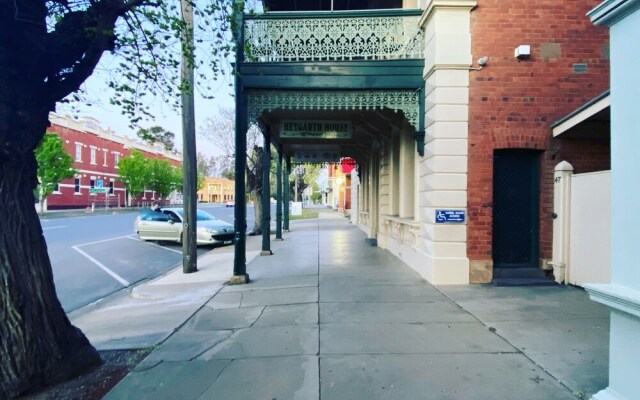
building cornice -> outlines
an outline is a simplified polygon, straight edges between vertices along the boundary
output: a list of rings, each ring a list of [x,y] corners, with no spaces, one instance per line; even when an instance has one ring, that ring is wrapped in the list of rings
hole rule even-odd
[[[147,153],[156,154],[168,159],[180,162],[182,161],[182,154],[178,152],[175,153],[169,152],[163,149],[133,140],[129,137],[118,135],[111,128],[104,129],[96,118],[88,117],[83,117],[77,119],[67,115],[62,115],[54,113],[49,113],[49,121],[53,124],[80,132],[92,134],[112,142],[120,144],[127,149],[135,149],[143,151]]]
[[[470,11],[477,6],[477,0],[430,0],[426,8],[419,21],[419,27],[424,28],[437,9],[466,9]]]
[[[636,290],[636,289],[615,284],[585,284],[584,287],[589,294],[592,300],[598,302],[618,311],[627,313],[636,317],[640,317],[640,291]]]
[[[604,25],[611,26],[623,19],[640,8],[640,0],[607,0],[602,3],[587,13],[593,23],[597,25]]]

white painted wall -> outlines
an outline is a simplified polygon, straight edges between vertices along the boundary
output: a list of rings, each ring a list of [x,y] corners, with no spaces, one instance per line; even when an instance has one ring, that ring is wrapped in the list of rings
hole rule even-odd
[[[640,146],[640,121],[638,117],[638,105],[640,101],[640,79],[638,73],[640,61],[640,6],[640,0],[606,0],[589,14],[594,23],[610,27],[611,60],[611,150],[612,154],[611,189],[611,232],[611,284],[589,284],[585,285],[592,299],[611,307],[609,387],[593,396],[594,400],[620,400],[637,399],[640,392],[640,290],[639,256],[640,230],[640,180],[638,174],[640,170],[640,158],[637,153]]]
[[[582,286],[586,283],[609,283],[611,275],[611,175],[610,171],[582,174],[576,174],[571,177],[570,225],[569,229],[570,241],[569,252],[568,283]]]
[[[470,23],[472,10],[476,5],[476,1],[462,0],[429,0],[421,22],[425,32],[425,146],[425,156],[416,159],[417,169],[416,177],[417,189],[415,218],[419,225],[415,246],[421,257],[411,257],[407,263],[415,269],[428,281],[435,284],[469,284],[469,261],[466,250],[466,224],[448,225],[435,223],[435,209],[467,209],[467,171],[469,95],[469,68],[472,64]]]

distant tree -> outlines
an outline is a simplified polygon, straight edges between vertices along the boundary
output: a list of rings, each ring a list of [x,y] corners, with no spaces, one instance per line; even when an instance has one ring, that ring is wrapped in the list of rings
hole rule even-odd
[[[247,184],[246,188],[254,204],[254,226],[249,235],[256,235],[262,233],[262,205],[261,201],[262,189],[262,159],[263,155],[262,142],[262,135],[256,126],[251,126],[247,133],[247,148],[243,150],[247,159],[245,174]],[[216,116],[207,119],[199,131],[199,135],[211,141],[217,147],[222,150],[228,159],[231,161],[236,154],[235,143],[235,113],[233,109],[220,107]],[[232,179],[240,179],[240,177],[229,178]]]
[[[229,180],[235,180],[235,174],[233,170],[227,169],[222,172],[221,177],[225,178]]]
[[[121,181],[124,185],[128,195],[128,204],[131,205],[132,199],[142,194],[147,186],[151,178],[151,170],[148,166],[149,160],[143,156],[141,152],[134,150],[130,156],[121,159],[118,163],[118,171]]]
[[[170,195],[176,188],[174,167],[167,160],[161,159],[151,159],[148,163],[150,178],[147,188],[155,192],[160,199],[164,199]]]
[[[323,166],[322,164],[313,164],[308,163],[304,164],[300,164],[292,167],[292,172],[290,178],[290,188],[293,201],[302,201],[302,194],[305,189],[316,181]]]
[[[196,180],[196,191],[198,191],[204,188],[205,182],[207,177],[199,173],[197,173]]]
[[[221,155],[213,158],[214,165],[213,169],[212,176],[217,177],[223,177],[227,179],[234,180],[235,170],[234,162],[234,158],[226,155]]]
[[[216,157],[212,156],[208,157],[202,153],[198,152],[196,157],[197,171],[204,176],[211,177],[215,176],[216,169],[218,162]]]
[[[167,151],[172,151],[174,147],[175,134],[159,126],[154,126],[147,129],[141,128],[137,131],[136,135],[146,142],[152,145],[156,143],[161,143]]]
[[[35,155],[38,167],[37,171],[38,185],[36,190],[38,194],[41,214],[44,214],[44,201],[55,189],[58,184],[63,180],[74,176],[77,171],[73,167],[73,159],[65,150],[62,139],[56,133],[47,133],[43,138],[39,145],[35,150]]]
[[[179,192],[183,192],[183,171],[182,167],[173,168],[173,181],[174,189]],[[206,177],[197,170],[196,183],[196,191],[201,190],[204,186]]]

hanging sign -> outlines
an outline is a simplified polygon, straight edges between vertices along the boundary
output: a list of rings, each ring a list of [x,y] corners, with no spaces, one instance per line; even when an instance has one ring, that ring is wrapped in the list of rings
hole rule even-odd
[[[350,121],[330,121],[324,120],[320,121],[306,120],[286,120],[281,122],[280,131],[280,138],[287,138],[320,139],[349,139],[352,135],[352,126]]]
[[[340,159],[340,155],[339,151],[335,150],[299,150],[294,152],[294,161],[300,163],[308,162],[313,163],[337,163]]]
[[[349,174],[354,169],[356,165],[356,161],[351,158],[345,157],[347,158],[342,158],[340,161],[342,172],[344,174]]]

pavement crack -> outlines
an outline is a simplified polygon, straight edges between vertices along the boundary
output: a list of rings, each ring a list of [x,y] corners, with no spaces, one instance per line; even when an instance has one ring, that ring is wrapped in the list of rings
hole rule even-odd
[[[193,357],[188,361],[192,361],[200,357],[204,354],[213,349],[217,346],[223,343],[231,337],[235,332],[234,330],[228,330],[228,335],[210,346],[209,346],[199,353]]]
[[[209,385],[198,395],[197,399],[209,399],[210,397],[211,396],[203,397],[208,391],[217,381],[220,378],[227,368],[233,361],[234,360],[227,360],[227,361],[223,367],[218,374],[214,377]]]
[[[267,307],[265,306],[263,306],[261,311],[260,313],[254,321],[250,324],[249,328],[252,328],[258,321],[262,316],[264,313]]]
[[[244,292],[242,291],[240,291],[240,294],[241,298],[240,296],[239,307],[237,308],[242,308],[242,304],[244,295]]]

